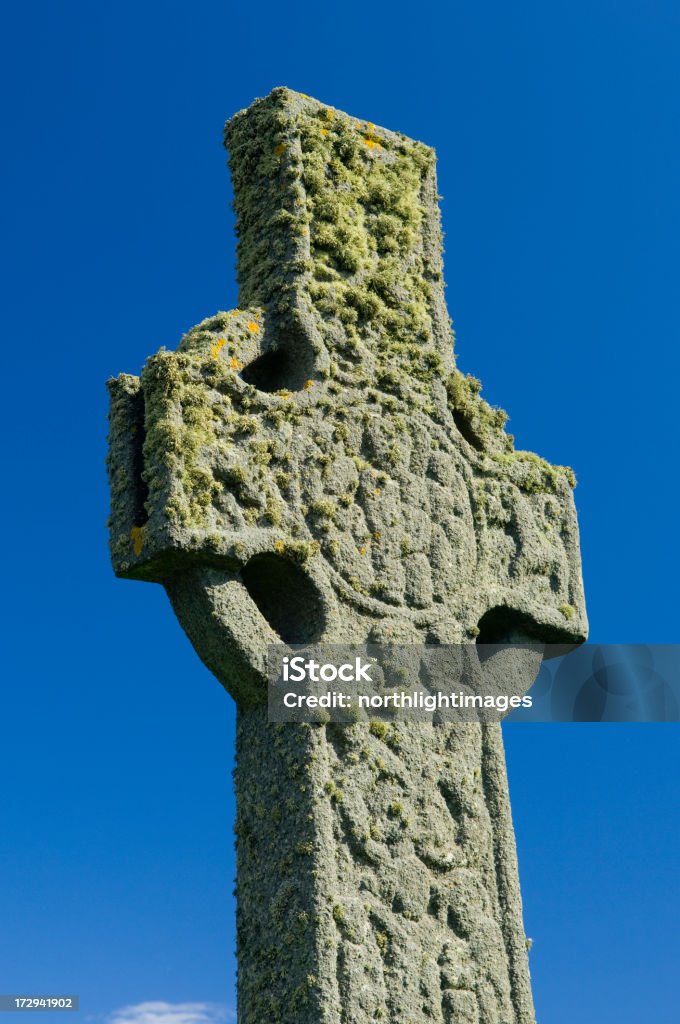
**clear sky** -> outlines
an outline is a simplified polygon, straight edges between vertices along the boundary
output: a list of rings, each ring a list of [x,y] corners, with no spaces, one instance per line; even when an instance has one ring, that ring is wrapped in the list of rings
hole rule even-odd
[[[518,445],[575,468],[591,638],[599,642],[679,642],[677,515],[679,156],[680,8],[670,0],[428,3],[190,3],[15,3],[5,14],[2,44],[4,249],[3,285],[4,590],[0,760],[0,994],[27,989],[81,993],[83,1020],[188,1024],[234,1015],[232,790],[233,706],[190,648],[160,587],[114,580],[107,558],[106,377],[138,370],[146,357],[216,310],[236,306],[233,221],[221,134],[225,118],[281,83],[437,147],[446,247],[447,298],[457,331],[459,367],[482,378],[487,399],[508,409]],[[538,1024],[678,1024],[679,725],[516,725],[505,729]]]

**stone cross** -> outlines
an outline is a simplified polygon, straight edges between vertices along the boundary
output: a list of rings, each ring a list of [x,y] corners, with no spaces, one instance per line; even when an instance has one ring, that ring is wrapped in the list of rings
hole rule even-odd
[[[514,447],[503,413],[481,399],[479,381],[456,370],[445,302],[433,149],[280,87],[231,119],[226,129],[237,216],[241,308],[206,319],[183,338],[176,351],[160,350],[137,377],[122,375],[111,382],[111,549],[117,575],[162,583],[197,653],[237,702],[237,878],[239,1024],[445,1024],[530,1024],[534,1020],[500,726],[488,724],[268,724],[266,704],[266,645],[283,642],[442,644],[513,641],[581,642],[586,634],[572,472]]]

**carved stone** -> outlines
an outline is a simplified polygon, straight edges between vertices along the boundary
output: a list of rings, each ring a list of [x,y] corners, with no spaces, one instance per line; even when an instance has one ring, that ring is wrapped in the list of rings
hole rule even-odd
[[[266,710],[266,648],[273,642],[393,643],[581,642],[587,633],[571,471],[515,449],[502,412],[480,398],[478,381],[457,371],[444,297],[433,150],[283,88],[232,118],[227,127],[239,238],[240,309],[210,317],[187,334],[176,349],[149,358],[140,378],[124,375],[111,382],[111,554],[118,575],[162,583],[198,654],[238,703],[237,820],[239,1024],[362,1024],[379,1020],[404,1024],[531,1024],[533,1013],[500,728],[496,725],[269,725]]]

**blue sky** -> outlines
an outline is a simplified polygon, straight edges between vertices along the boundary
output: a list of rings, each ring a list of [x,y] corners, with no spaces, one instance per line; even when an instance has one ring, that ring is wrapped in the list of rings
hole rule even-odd
[[[6,13],[2,45],[3,134],[5,388],[1,407],[5,445],[2,737],[0,744],[0,991],[79,991],[85,1020],[189,1024],[228,1018],[234,1006],[232,792],[233,706],[190,649],[159,587],[115,580],[107,562],[104,380],[119,371],[138,372],[145,358],[212,312],[236,306],[233,223],[221,133],[225,118],[281,83],[431,144],[438,150],[449,308],[457,327],[459,367],[482,378],[487,399],[508,409],[518,444],[576,469],[586,592],[595,642],[678,642],[677,547],[678,209],[679,8],[671,2],[430,3],[312,4],[121,3],[16,4]],[[539,1024],[676,1022],[678,1018],[678,725],[516,725],[505,730]]]

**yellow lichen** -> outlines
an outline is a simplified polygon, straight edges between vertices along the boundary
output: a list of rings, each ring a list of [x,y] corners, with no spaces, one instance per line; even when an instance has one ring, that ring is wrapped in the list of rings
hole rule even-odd
[[[380,149],[382,148],[380,140],[375,132],[375,125],[370,122],[366,122],[364,128],[365,133],[363,139],[364,144],[370,149],[375,148]]]
[[[235,356],[231,356],[230,365],[231,369],[237,371],[242,369],[243,365]]]
[[[252,332],[255,333],[259,332],[260,328],[259,324],[254,321],[249,321],[247,324],[247,329]]]
[[[226,342],[225,338],[220,338],[211,346],[211,355],[213,359],[217,359],[220,351],[225,346]]]
[[[133,526],[130,532],[130,537],[132,542],[134,553],[138,557],[141,553],[144,542],[144,527]]]
[[[287,147],[287,144],[282,142],[278,144],[274,147],[274,152],[276,156],[281,156],[285,151]]]

